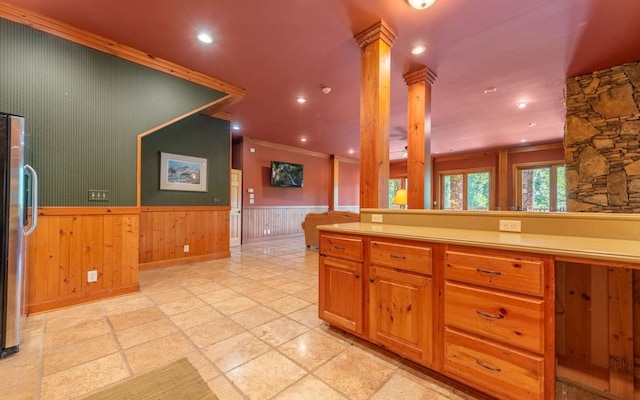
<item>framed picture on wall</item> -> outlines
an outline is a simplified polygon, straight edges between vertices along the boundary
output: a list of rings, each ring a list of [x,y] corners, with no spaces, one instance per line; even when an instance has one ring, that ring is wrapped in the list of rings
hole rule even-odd
[[[160,190],[190,191],[207,192],[207,159],[161,152],[160,155]]]

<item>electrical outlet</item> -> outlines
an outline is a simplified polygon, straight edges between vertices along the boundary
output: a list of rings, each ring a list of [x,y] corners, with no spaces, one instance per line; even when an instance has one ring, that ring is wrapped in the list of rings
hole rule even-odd
[[[87,282],[89,283],[93,282],[97,282],[98,279],[97,270],[92,270],[87,272]]]
[[[517,232],[521,232],[521,221],[517,220],[500,220],[499,223],[499,231]]]
[[[378,223],[382,223],[383,221],[383,215],[379,214],[372,214],[371,217],[372,222]]]
[[[267,229],[267,235],[270,235],[270,229]]]
[[[187,244],[185,245],[184,245],[183,249],[185,253],[188,253],[189,251],[189,245]]]

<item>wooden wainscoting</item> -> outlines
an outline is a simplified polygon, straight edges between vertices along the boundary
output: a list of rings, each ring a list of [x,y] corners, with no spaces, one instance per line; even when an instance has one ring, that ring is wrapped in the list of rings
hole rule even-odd
[[[88,208],[67,207],[63,208],[43,208],[39,210],[38,226],[34,233],[27,238],[26,284],[27,288],[27,309],[29,313],[39,312],[137,291],[139,290],[138,275],[138,258],[139,212],[138,208]],[[87,283],[88,271],[97,270],[97,282]]]
[[[242,239],[243,243],[254,241],[269,239],[280,236],[286,236],[299,234],[303,234],[301,224],[307,213],[319,213],[328,211],[328,206],[283,206],[281,207],[261,207],[243,208],[242,235]]]
[[[197,206],[169,207],[141,207],[140,224],[140,243],[139,266],[140,270],[151,269],[175,265],[180,263],[224,258],[230,256],[229,243],[229,220],[230,206]],[[185,253],[185,245],[189,245],[189,251]]]

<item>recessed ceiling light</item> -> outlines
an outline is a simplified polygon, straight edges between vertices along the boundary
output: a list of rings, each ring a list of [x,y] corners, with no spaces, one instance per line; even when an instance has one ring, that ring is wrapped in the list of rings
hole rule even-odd
[[[411,50],[411,54],[415,55],[419,55],[424,53],[426,50],[426,46],[422,45],[415,45]]]
[[[306,101],[306,98],[302,97],[298,97],[297,100],[298,103],[302,104],[306,103],[307,99]]]
[[[240,126],[238,124],[234,124],[232,127],[233,130],[238,131],[240,130]]]
[[[327,86],[323,86],[321,89],[324,94],[326,94],[330,93],[332,89],[331,88]]]
[[[407,0],[410,5],[414,8],[419,9],[425,9],[429,7],[434,3],[435,3],[435,0]]]
[[[212,37],[209,33],[205,32],[201,32],[199,33],[198,33],[197,37],[201,42],[206,43],[211,43],[213,42],[213,38]]]
[[[520,142],[523,143],[527,142],[527,140],[525,139],[521,139]]]
[[[528,104],[528,102],[526,101],[521,101],[517,103],[516,102],[517,107],[521,109],[524,109]]]
[[[304,137],[299,140],[302,142],[307,142],[307,138]]]
[[[487,88],[482,91],[486,94],[493,93],[497,91],[498,89],[495,87],[489,87],[491,88]]]
[[[355,152],[355,150],[353,149],[349,149],[348,152],[350,154],[354,154]]]
[[[536,126],[536,123],[532,122],[528,124],[527,127],[531,128],[532,127]]]

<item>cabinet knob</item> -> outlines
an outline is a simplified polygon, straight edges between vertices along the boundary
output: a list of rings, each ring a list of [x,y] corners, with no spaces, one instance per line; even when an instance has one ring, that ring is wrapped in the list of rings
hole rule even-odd
[[[375,279],[373,278],[371,278],[369,279],[370,283],[374,283]]]
[[[355,278],[358,279],[359,279],[360,275],[359,274],[355,274]]]

